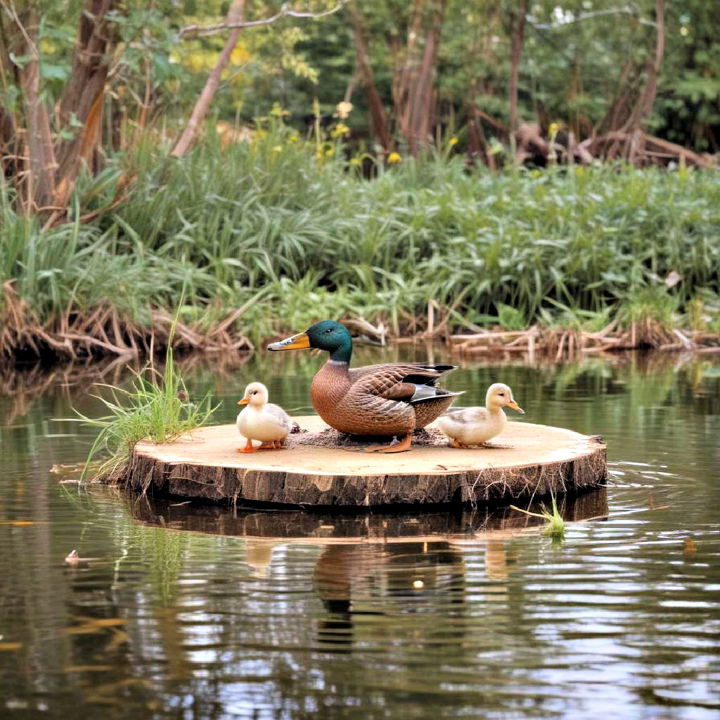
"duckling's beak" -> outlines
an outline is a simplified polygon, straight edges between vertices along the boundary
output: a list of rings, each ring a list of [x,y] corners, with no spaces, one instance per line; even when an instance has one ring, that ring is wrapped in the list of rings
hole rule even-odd
[[[237,405],[243,406],[241,405],[247,405],[249,402],[249,397],[245,397],[243,398],[237,402]]]
[[[511,401],[507,403],[507,406],[519,413],[521,414],[525,414],[524,410],[513,400],[511,400]]]
[[[310,340],[308,335],[305,332],[297,334],[285,339],[268,345],[268,350],[273,351],[278,351],[296,349],[305,349],[310,348]]]

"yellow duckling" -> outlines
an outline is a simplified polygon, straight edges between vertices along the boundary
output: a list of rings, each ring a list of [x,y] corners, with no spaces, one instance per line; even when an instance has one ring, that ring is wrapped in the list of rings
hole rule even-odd
[[[475,445],[481,445],[501,433],[508,421],[502,407],[509,407],[523,415],[524,412],[514,399],[511,388],[503,383],[494,383],[488,389],[486,396],[486,407],[457,408],[446,411],[437,421],[437,425],[451,439],[450,446],[457,448],[463,448]]]
[[[237,417],[237,425],[239,432],[246,440],[246,445],[239,452],[254,452],[256,448],[252,444],[253,439],[263,443],[256,449],[270,449],[281,448],[292,427],[292,421],[286,412],[279,406],[268,402],[268,391],[265,385],[259,382],[252,382],[246,386],[244,396],[237,404],[246,406]]]

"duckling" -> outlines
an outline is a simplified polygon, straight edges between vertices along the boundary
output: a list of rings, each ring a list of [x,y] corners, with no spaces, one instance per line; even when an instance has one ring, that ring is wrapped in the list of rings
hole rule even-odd
[[[525,413],[514,399],[511,388],[507,385],[502,383],[494,383],[488,389],[486,396],[486,407],[477,407],[450,409],[437,420],[438,427],[451,439],[450,446],[457,448],[464,448],[473,445],[481,445],[501,433],[508,421],[502,407],[509,407],[521,414]]]
[[[239,452],[254,452],[256,448],[252,445],[252,440],[259,440],[262,444],[256,449],[272,449],[281,448],[292,427],[291,419],[285,411],[276,404],[268,403],[268,391],[265,385],[259,382],[252,382],[246,386],[244,397],[236,404],[241,405],[248,405],[237,415],[237,425],[239,432],[246,440],[245,448],[239,448]]]

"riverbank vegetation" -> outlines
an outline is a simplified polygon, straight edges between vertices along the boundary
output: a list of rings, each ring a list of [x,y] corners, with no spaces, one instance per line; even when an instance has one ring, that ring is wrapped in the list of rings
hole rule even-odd
[[[598,0],[581,10],[552,3],[360,2],[317,0],[287,4],[231,2],[142,3],[99,0],[9,3],[0,18],[2,180],[0,184],[0,355],[16,358],[142,357],[168,346],[235,353],[324,317],[355,320],[357,331],[378,338],[419,336],[447,339],[460,353],[535,352],[561,356],[629,347],[691,348],[720,345],[720,192],[717,171],[717,18],[699,1],[666,11],[664,0],[644,0],[631,10]]]
[[[0,238],[0,346],[4,354],[72,356],[87,354],[143,354],[154,336],[157,348],[165,346],[172,322],[168,309],[180,306],[177,346],[241,350],[272,336],[303,328],[319,317],[359,317],[395,336],[425,333],[439,337],[499,328],[515,333],[530,327],[599,333],[610,324],[631,333],[624,345],[672,345],[674,328],[710,334],[720,332],[720,176],[683,167],[671,172],[620,166],[556,168],[540,172],[521,170],[498,173],[468,166],[450,150],[376,169],[377,176],[368,181],[356,165],[339,155],[317,159],[315,143],[294,141],[291,132],[279,126],[255,141],[224,148],[212,137],[179,161],[148,145],[98,178],[84,178],[69,221],[46,229],[38,218],[15,213],[6,191],[2,198]],[[124,203],[81,223],[79,205],[100,207],[129,173],[138,179]]]

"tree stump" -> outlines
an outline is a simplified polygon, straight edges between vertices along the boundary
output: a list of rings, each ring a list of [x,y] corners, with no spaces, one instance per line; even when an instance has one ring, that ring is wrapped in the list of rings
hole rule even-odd
[[[493,446],[459,450],[448,446],[446,438],[430,426],[410,452],[394,454],[365,453],[362,440],[339,446],[327,446],[328,441],[348,442],[347,438],[328,428],[317,416],[294,417],[300,431],[289,436],[286,449],[239,453],[237,449],[245,445],[234,424],[201,428],[168,444],[138,443],[119,483],[140,492],[249,505],[361,508],[397,506],[444,505],[509,503],[525,497],[580,491],[601,485],[606,478],[606,445],[598,436],[585,436],[566,429],[527,423],[509,422],[504,432],[492,441]]]

